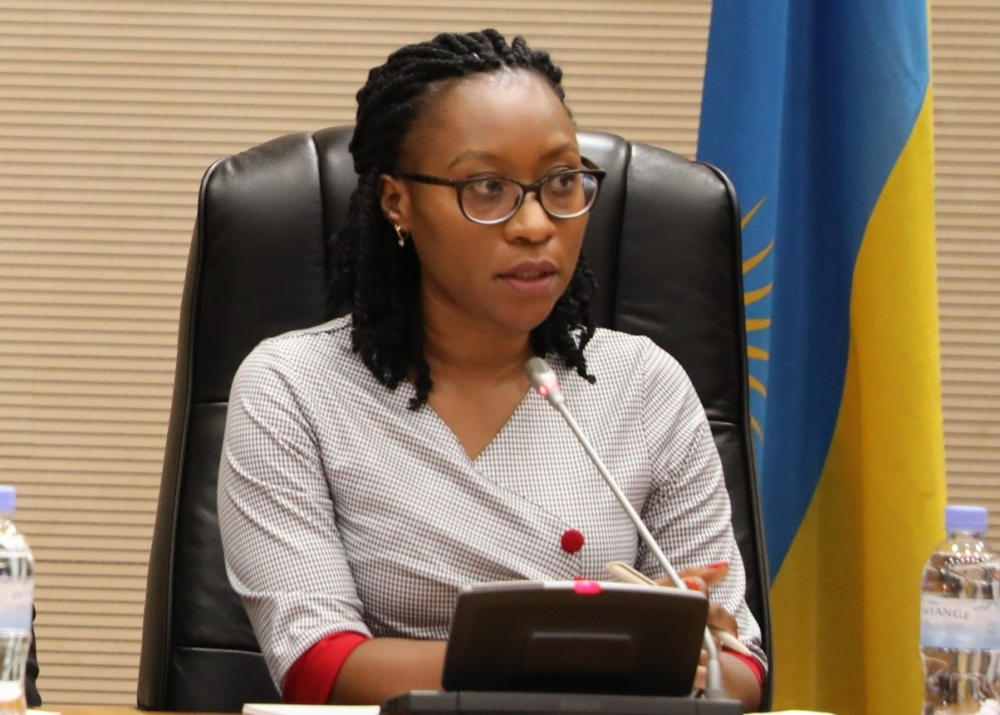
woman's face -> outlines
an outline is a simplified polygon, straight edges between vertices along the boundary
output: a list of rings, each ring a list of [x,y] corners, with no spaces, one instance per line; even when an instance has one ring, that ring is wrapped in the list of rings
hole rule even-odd
[[[383,176],[381,188],[382,207],[389,220],[411,234],[421,267],[424,321],[434,326],[481,327],[522,334],[542,323],[570,282],[577,262],[587,218],[552,219],[543,211],[534,192],[528,195],[515,215],[499,225],[477,225],[462,214],[454,188]],[[559,171],[582,168],[574,127],[564,106],[544,79],[531,71],[506,71],[449,81],[430,96],[404,143],[398,172],[426,174],[444,178],[505,177],[531,184]]]

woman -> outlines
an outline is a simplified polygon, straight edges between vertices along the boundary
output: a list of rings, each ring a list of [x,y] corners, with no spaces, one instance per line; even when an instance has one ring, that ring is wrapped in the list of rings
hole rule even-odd
[[[286,700],[373,703],[405,690],[439,688],[446,639],[457,590],[468,583],[512,579],[603,578],[607,561],[622,560],[658,579],[663,573],[559,416],[529,391],[525,360],[545,355],[556,369],[575,414],[670,558],[712,594],[712,623],[740,635],[756,657],[722,654],[726,688],[753,710],[759,702],[764,667],[758,629],[743,600],[744,574],[732,533],[720,462],[700,403],[680,365],[647,339],[596,329],[588,311],[592,279],[579,254],[586,222],[603,174],[581,158],[557,67],[518,38],[510,45],[493,30],[405,46],[372,71],[361,92],[351,150],[359,179],[347,224],[334,245],[332,305],[351,302],[351,316],[263,342],[247,359],[234,380],[220,474],[219,511],[229,576],[247,609],[269,666]]]

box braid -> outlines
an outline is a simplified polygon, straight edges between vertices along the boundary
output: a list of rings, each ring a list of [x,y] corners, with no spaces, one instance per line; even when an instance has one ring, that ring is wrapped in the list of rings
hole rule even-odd
[[[355,130],[349,146],[359,183],[351,198],[346,226],[337,234],[332,249],[330,312],[331,316],[350,303],[353,322],[352,344],[367,367],[380,382],[393,390],[412,373],[417,394],[409,406],[414,410],[425,404],[433,384],[425,355],[421,308],[419,263],[411,241],[400,249],[395,231],[381,211],[378,187],[380,175],[396,171],[402,145],[417,115],[444,81],[484,73],[518,70],[535,72],[544,77],[562,102],[561,70],[552,63],[547,52],[531,50],[521,36],[509,45],[497,31],[489,29],[466,34],[440,34],[431,41],[406,46],[392,53],[384,64],[371,70],[367,82],[357,94],[358,105]],[[588,310],[595,279],[581,257],[569,285],[546,320],[531,333],[531,346],[538,355],[554,354],[591,383],[595,378],[587,373],[583,350],[596,328]]]

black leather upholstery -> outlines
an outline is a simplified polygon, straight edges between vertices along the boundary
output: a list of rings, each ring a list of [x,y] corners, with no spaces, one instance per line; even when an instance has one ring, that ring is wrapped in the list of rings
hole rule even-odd
[[[216,512],[216,481],[228,394],[234,372],[246,354],[263,338],[323,321],[327,236],[343,223],[355,176],[347,149],[350,127],[283,136],[212,165],[203,181],[183,300],[174,398],[149,570],[138,693],[139,707],[158,710],[239,711],[244,702],[276,700],[278,695],[268,675],[247,618],[225,575]],[[600,325],[647,335],[677,357],[689,373],[705,405],[722,458],[733,505],[736,534],[748,573],[748,600],[770,644],[766,576],[756,482],[750,448],[738,206],[731,185],[717,170],[667,152],[602,133],[580,132],[581,151],[609,173],[588,226],[584,249],[600,283],[595,312]]]
[[[37,679],[39,672],[39,666],[37,658],[35,634],[32,625],[31,642],[26,667],[25,690],[25,696],[28,707],[35,708],[41,706],[42,701],[37,689]],[[35,617],[35,610],[33,607],[32,619],[33,624]]]

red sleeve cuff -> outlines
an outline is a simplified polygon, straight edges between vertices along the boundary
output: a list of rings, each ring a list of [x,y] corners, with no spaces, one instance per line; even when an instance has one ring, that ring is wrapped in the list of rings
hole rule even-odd
[[[293,704],[326,704],[329,698],[339,672],[350,653],[369,637],[356,632],[347,631],[330,634],[313,645],[298,658],[286,674],[282,697],[283,702]]]
[[[763,665],[755,658],[732,650],[724,646],[724,650],[731,656],[745,663],[751,670],[757,679],[761,689],[761,697],[763,700],[764,690],[764,682],[766,675]]]

